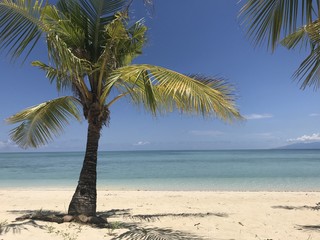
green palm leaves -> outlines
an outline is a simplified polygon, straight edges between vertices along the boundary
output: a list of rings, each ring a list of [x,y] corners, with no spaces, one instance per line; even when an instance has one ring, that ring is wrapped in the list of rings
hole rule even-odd
[[[8,123],[21,123],[11,133],[12,139],[23,147],[35,147],[45,144],[55,136],[59,135],[70,117],[80,120],[78,107],[82,109],[84,117],[91,123],[105,123],[109,117],[109,108],[120,99],[126,97],[136,104],[144,107],[154,115],[178,110],[183,113],[198,114],[217,117],[229,121],[242,118],[235,105],[233,87],[223,81],[198,75],[184,75],[165,68],[151,65],[131,65],[132,61],[141,54],[146,40],[146,27],[142,19],[129,27],[127,12],[122,10],[129,6],[127,0],[59,0],[56,6],[30,0],[11,1],[7,0],[0,1],[0,25],[5,27],[0,28],[0,49],[4,49],[10,46],[9,52],[16,58],[25,50],[31,51],[41,35],[45,36],[48,51],[49,63],[34,60],[33,65],[45,71],[50,82],[56,85],[58,91],[66,89],[72,92],[73,96],[59,98],[22,111],[8,119]],[[26,31],[19,33],[19,26],[23,26]]]
[[[38,105],[33,107],[28,108],[14,115],[7,119],[9,123],[13,124],[22,122],[22,124],[12,130],[10,135],[13,141],[14,141],[20,146],[24,148],[31,147],[35,147],[47,144],[49,140],[53,140],[53,136],[58,136],[62,132],[63,128],[68,122],[68,118],[72,117],[80,121],[81,119],[78,108],[79,104],[78,100],[72,97],[63,97],[61,98],[55,99]]]
[[[290,49],[295,47],[300,44],[311,49],[310,54],[301,64],[293,76],[302,80],[303,80],[301,87],[312,86],[316,88],[320,87],[320,63],[319,32],[320,28],[319,21],[319,1],[313,0],[271,0],[267,1],[253,0],[248,0],[247,2],[241,10],[240,14],[243,20],[244,25],[250,38],[252,38],[256,45],[264,43],[266,41],[268,47],[271,47],[273,51],[279,43],[280,43]]]
[[[235,106],[234,97],[231,86],[220,80],[212,78],[195,75],[187,76],[161,67],[149,65],[132,65],[120,68],[114,71],[110,79],[119,90],[123,93],[129,93],[125,95],[129,97],[136,103],[141,104],[148,109],[154,114],[158,112],[170,112],[174,110],[180,110],[180,112],[201,114],[204,116],[217,116],[225,120],[240,119],[241,117]],[[108,91],[107,87],[105,90]]]
[[[19,57],[24,51],[28,47],[30,47],[27,56],[36,44],[41,36],[42,32],[43,25],[40,18],[41,14],[42,5],[42,1],[31,1],[17,0],[19,1],[2,0],[0,3],[0,24],[1,28],[0,41],[0,49],[7,49],[10,54],[15,58]]]
[[[279,41],[281,36],[294,32],[297,28],[297,24],[310,23],[314,12],[318,9],[313,7],[314,0],[270,0],[266,1],[256,0],[248,0],[241,10],[240,13],[243,19],[243,22],[247,30],[249,36],[254,39],[255,45],[267,40],[267,45],[274,49]]]

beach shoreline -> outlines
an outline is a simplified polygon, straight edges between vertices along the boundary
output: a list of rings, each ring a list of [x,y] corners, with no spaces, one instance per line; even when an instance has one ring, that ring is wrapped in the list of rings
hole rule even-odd
[[[307,188],[301,189],[281,189],[283,188],[277,189],[273,188],[267,189],[262,188],[260,189],[247,189],[249,190],[241,189],[198,189],[183,189],[169,188],[171,187],[165,188],[166,187],[160,188],[152,187],[148,188],[144,188],[123,186],[112,186],[102,187],[97,186],[97,191],[100,192],[106,191],[141,192],[200,192],[223,193],[234,193],[232,192],[239,193],[274,193],[272,192],[279,193],[311,193],[315,192],[316,193],[320,192],[319,188],[312,189],[314,188],[306,189]],[[34,190],[39,191],[75,191],[77,185],[75,182],[74,186],[69,185],[65,186],[56,186],[52,185],[48,186],[43,185],[29,186],[0,186],[0,191],[27,191],[25,190],[32,191]]]
[[[107,216],[108,221],[113,224],[113,229],[100,229],[82,225],[66,223],[60,224],[36,221],[32,225],[30,221],[16,222],[15,218],[27,213],[39,211],[47,211],[65,213],[74,190],[70,188],[53,188],[43,189],[31,188],[0,188],[0,223],[5,222],[12,227],[7,229],[7,233],[0,235],[0,240],[27,239],[63,239],[62,233],[79,240],[88,239],[114,239],[127,233],[146,234],[162,235],[172,240],[179,239],[273,239],[303,240],[320,239],[320,212],[317,204],[320,200],[320,192],[275,192],[261,191],[257,192],[237,191],[154,191],[132,190],[112,190],[98,189],[97,212],[103,216]]]

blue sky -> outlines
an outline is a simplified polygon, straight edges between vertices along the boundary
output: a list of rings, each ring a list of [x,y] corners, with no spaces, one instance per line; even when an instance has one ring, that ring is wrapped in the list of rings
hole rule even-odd
[[[103,130],[100,146],[100,150],[124,150],[193,149],[261,149],[277,147],[297,142],[320,141],[320,123],[320,93],[310,88],[303,91],[299,89],[299,84],[292,79],[292,74],[306,55],[304,50],[289,51],[280,46],[273,55],[263,47],[255,48],[246,37],[238,18],[238,13],[241,6],[238,1],[210,0],[195,1],[191,0],[177,1],[162,0],[156,2],[153,18],[148,17],[140,0],[136,1],[131,10],[136,20],[144,17],[149,28],[148,41],[143,54],[134,63],[147,63],[162,66],[183,73],[195,73],[223,77],[236,87],[238,107],[247,120],[239,123],[228,124],[216,119],[204,119],[200,117],[180,115],[178,112],[155,118],[124,100],[112,106],[110,127]],[[0,61],[1,80],[0,109],[0,151],[21,151],[8,139],[9,132],[12,127],[6,124],[4,119],[22,109],[59,96],[54,87],[50,85],[42,72],[30,66],[31,61],[39,58],[46,59],[45,49],[41,45],[22,67],[19,63],[12,64],[9,58],[2,54]],[[86,122],[80,123],[72,121],[63,134],[53,142],[36,151],[73,151],[84,150],[86,135]]]

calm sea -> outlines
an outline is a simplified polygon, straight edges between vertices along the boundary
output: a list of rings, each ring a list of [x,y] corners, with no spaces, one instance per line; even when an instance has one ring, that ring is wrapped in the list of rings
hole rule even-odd
[[[229,151],[145,151],[123,152],[100,152],[98,164],[98,187],[102,189],[178,190],[223,190],[246,191],[320,191],[320,150],[249,150]],[[77,152],[53,153],[0,153],[0,187],[75,187],[77,182],[83,159],[83,153]]]

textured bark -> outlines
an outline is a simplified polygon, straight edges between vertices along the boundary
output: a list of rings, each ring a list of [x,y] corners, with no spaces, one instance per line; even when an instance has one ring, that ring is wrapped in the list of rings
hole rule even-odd
[[[96,216],[96,206],[97,194],[96,190],[97,172],[97,161],[98,145],[102,126],[102,122],[96,118],[91,121],[89,121],[88,130],[86,151],[82,169],[80,175],[77,188],[75,192],[69,205],[68,214],[71,215],[77,215]]]

